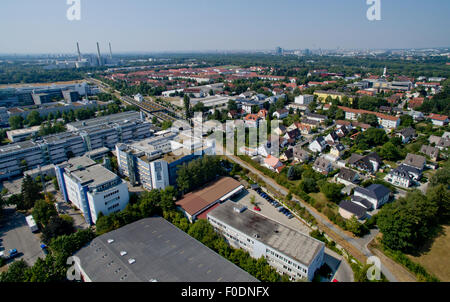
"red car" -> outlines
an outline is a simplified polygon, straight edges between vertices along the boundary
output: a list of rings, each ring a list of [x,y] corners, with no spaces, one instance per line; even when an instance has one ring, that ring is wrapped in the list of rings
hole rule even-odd
[[[337,283],[335,282],[340,282],[336,279],[332,279],[334,280],[331,282]]]
[[[261,210],[262,209],[257,206],[255,206],[254,209],[255,211],[259,211],[260,213]]]

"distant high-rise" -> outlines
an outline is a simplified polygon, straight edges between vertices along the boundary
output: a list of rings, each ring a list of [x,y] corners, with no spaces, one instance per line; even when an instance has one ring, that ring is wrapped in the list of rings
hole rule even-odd
[[[100,66],[104,65],[102,63],[102,60],[100,50],[99,44],[97,41],[98,60],[98,65]]]
[[[276,47],[275,50],[275,54],[278,55],[282,55],[283,53],[283,49],[280,47]]]

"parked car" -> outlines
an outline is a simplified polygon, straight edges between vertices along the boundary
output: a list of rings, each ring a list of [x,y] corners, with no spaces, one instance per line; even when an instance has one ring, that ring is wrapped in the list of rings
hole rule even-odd
[[[41,244],[40,246],[46,256],[48,253],[48,249],[46,245],[45,244]]]
[[[17,250],[18,249],[13,249],[9,250],[9,257],[8,255],[7,259],[13,259],[17,257],[18,255],[19,257],[19,254]]]

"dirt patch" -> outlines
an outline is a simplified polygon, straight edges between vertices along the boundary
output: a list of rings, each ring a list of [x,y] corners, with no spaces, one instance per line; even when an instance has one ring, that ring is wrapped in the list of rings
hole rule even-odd
[[[423,266],[429,273],[433,274],[442,281],[446,282],[450,282],[450,259],[449,255],[450,245],[450,225],[444,226],[443,227],[441,234],[428,244],[425,251],[419,256],[412,256],[408,255],[409,258],[415,262]]]

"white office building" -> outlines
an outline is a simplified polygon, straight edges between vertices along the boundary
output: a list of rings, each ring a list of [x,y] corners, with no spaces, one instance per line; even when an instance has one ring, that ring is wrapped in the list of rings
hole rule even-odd
[[[129,197],[128,186],[120,177],[94,161],[86,157],[79,157],[70,160],[60,165],[55,168],[59,186],[65,201],[72,204],[82,211],[86,221],[90,225],[95,224],[100,213],[107,215],[122,211],[127,205],[129,201]]]
[[[304,105],[308,105],[314,101],[314,96],[312,95],[300,95],[295,98],[295,104]]]
[[[312,280],[316,271],[323,265],[325,244],[307,235],[287,227],[243,207],[230,201],[228,201],[214,209],[207,214],[207,218],[216,231],[224,235],[229,244],[236,248],[240,248],[250,253],[252,257],[257,259],[264,257],[279,273],[288,275],[292,281],[302,279]]]

